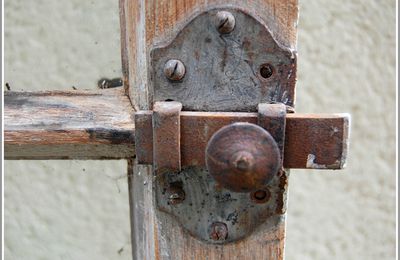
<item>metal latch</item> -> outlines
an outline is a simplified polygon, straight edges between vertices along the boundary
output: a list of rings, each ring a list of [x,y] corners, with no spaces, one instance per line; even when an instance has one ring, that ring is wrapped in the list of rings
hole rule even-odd
[[[294,113],[294,95],[296,68],[296,54],[276,41],[263,23],[244,11],[233,9],[213,9],[199,14],[189,21],[173,40],[162,46],[154,46],[150,53],[153,96],[153,110],[135,112],[136,157],[139,163],[153,165],[154,177],[154,192],[157,209],[170,215],[171,221],[176,220],[191,234],[201,240],[211,243],[226,243],[245,238],[263,224],[276,221],[277,217],[283,217],[286,210],[287,185],[289,173],[287,168],[340,169],[344,167],[347,154],[349,119],[347,114],[315,115]]]

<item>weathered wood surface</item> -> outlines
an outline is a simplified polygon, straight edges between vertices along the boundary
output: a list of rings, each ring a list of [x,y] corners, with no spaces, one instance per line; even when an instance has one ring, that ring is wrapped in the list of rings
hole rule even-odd
[[[348,114],[293,114],[287,114],[286,120],[284,158],[284,168],[335,169],[339,169],[343,168],[347,157],[349,122],[350,118]],[[226,125],[236,122],[247,122],[257,124],[257,113],[205,112],[193,112],[181,111],[181,146],[182,166],[196,165],[205,166],[204,153],[207,144],[211,137],[217,130]],[[136,125],[137,155],[139,162],[146,164],[151,164],[153,160],[152,135],[150,128],[152,117],[152,111],[140,111],[136,116]]]
[[[193,14],[215,7],[222,6],[239,7],[256,16],[267,25],[275,39],[281,44],[292,49],[296,48],[298,8],[297,0],[262,0],[250,1],[234,0],[228,2],[224,0],[180,0],[176,1],[162,0],[120,0],[121,34],[121,42],[124,84],[132,102],[136,110],[146,110],[151,108],[153,103],[151,92],[152,88],[150,78],[148,74],[149,65],[150,49],[158,44],[172,39]],[[272,227],[262,227],[253,235],[239,242],[221,246],[210,245],[198,241],[182,230],[178,223],[169,216],[155,209],[153,187],[152,167],[138,165],[136,161],[133,168],[129,166],[131,203],[131,219],[133,255],[134,259],[283,259],[284,253],[285,221],[284,211],[286,203],[283,207],[282,215],[276,215],[273,221],[268,222]]]
[[[97,91],[44,92],[5,92],[4,123],[4,129],[5,159],[110,159],[129,158],[134,156],[134,130],[133,109],[127,96],[125,96],[122,88]]]

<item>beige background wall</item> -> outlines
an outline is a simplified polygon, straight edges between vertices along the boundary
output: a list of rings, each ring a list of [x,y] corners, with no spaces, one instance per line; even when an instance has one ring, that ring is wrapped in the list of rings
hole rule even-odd
[[[297,112],[350,112],[352,116],[351,148],[347,170],[334,172],[293,170],[290,182],[290,195],[287,228],[287,259],[394,259],[395,251],[395,0],[368,0],[340,1],[302,0],[300,4],[300,15],[298,49],[299,53],[297,99]],[[128,200],[124,161],[5,161],[5,259],[130,259]],[[5,0],[5,79],[13,90],[35,90],[95,88],[97,80],[103,77],[117,77],[121,75],[120,60],[118,1],[46,0],[27,1],[19,0]]]

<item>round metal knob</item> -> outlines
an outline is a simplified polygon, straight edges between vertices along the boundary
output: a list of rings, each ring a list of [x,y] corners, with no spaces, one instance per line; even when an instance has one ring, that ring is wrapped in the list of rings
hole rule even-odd
[[[268,131],[254,124],[248,123],[235,123],[224,127],[217,131],[211,138],[206,147],[206,165],[208,170],[215,180],[223,187],[236,192],[248,192],[263,188],[278,172],[280,164],[280,151],[275,141]]]

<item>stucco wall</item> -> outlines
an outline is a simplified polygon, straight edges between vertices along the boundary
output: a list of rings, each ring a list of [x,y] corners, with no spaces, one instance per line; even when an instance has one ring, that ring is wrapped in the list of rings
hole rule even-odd
[[[350,112],[352,116],[351,147],[347,170],[335,172],[292,170],[290,181],[290,194],[287,227],[286,259],[394,259],[395,251],[395,0],[318,1],[302,0],[300,4],[300,14],[298,48],[299,53],[297,99],[297,112]],[[5,259],[130,259],[128,194],[125,175],[126,161],[5,161]],[[5,0],[5,81],[15,90],[73,89],[95,88],[97,80],[103,77],[117,77],[121,75],[120,60],[118,1],[88,1],[74,0],[62,1],[40,0],[33,1]]]

